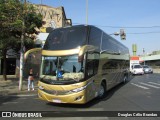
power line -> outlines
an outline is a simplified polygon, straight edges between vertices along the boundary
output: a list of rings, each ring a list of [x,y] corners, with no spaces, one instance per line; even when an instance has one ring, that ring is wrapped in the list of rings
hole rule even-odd
[[[160,33],[160,31],[157,31],[153,32],[147,32],[135,33],[125,33],[128,34],[151,34]]]
[[[115,28],[160,28],[160,26],[149,26],[145,27],[139,26],[140,27],[135,27],[127,26],[129,27],[125,26],[99,26],[102,27]],[[95,26],[97,26],[96,24]]]
[[[118,29],[123,28],[160,28],[160,26],[154,26],[142,27],[143,26],[139,27],[131,27],[117,26],[105,26],[99,25],[95,25],[93,26],[102,27],[115,28],[120,28]],[[149,32],[141,32],[129,33],[125,33],[128,34],[153,34],[160,33],[160,31],[153,31]],[[80,23],[72,23],[76,25],[80,25]],[[85,24],[84,23],[84,25],[85,25]]]
[[[107,26],[99,25],[95,25],[93,26],[102,27],[115,28],[143,28],[141,29],[146,28],[160,28],[160,26],[156,25],[157,26],[139,26],[135,27],[131,26]],[[80,23],[72,23],[76,25],[82,24]]]

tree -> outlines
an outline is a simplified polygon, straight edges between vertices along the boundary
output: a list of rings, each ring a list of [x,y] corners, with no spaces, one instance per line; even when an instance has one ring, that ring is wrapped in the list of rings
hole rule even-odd
[[[6,60],[7,50],[12,49],[16,51],[17,53],[20,49],[21,41],[22,30],[24,30],[24,46],[25,46],[27,50],[29,45],[33,47],[33,41],[32,34],[37,34],[37,31],[35,30],[36,26],[38,28],[42,26],[42,17],[41,15],[36,13],[36,10],[33,5],[28,3],[24,5],[20,0],[0,0],[0,34],[0,49],[1,55],[3,59],[3,76],[4,80],[7,80],[6,71]],[[24,25],[23,27],[23,20],[25,20]]]

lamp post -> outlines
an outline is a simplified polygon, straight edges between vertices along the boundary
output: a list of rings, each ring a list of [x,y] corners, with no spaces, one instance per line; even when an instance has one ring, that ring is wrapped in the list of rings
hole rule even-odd
[[[113,33],[108,35],[114,35],[117,36],[121,34],[119,32],[115,32]]]
[[[121,39],[122,40],[126,40],[126,34],[124,30],[125,29],[120,29],[120,32],[115,32],[111,34],[108,35],[113,35],[117,36],[120,35]]]

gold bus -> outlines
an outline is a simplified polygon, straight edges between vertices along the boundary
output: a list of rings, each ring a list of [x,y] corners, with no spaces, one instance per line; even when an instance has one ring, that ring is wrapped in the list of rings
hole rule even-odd
[[[112,88],[116,85],[127,80],[128,76],[129,64],[129,52],[128,48],[98,28],[94,26],[88,25],[89,26],[81,25],[74,26],[65,28],[59,28],[52,31],[49,35],[42,50],[42,60],[40,74],[40,79],[38,83],[38,95],[40,99],[50,102],[59,103],[65,103],[82,104],[86,103],[96,97],[100,98],[104,97],[107,91]]]

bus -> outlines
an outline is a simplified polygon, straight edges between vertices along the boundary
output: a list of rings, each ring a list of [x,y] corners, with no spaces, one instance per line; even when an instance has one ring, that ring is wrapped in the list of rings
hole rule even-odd
[[[85,104],[86,103],[97,97],[102,98],[106,95],[107,91],[122,82],[126,82],[128,78],[129,68],[129,52],[128,48],[97,27],[90,25],[77,25],[74,26],[63,28],[54,29],[49,35],[45,43],[41,53],[42,55],[42,59],[40,73],[40,79],[38,83],[38,95],[40,99],[50,102],[57,103]]]

